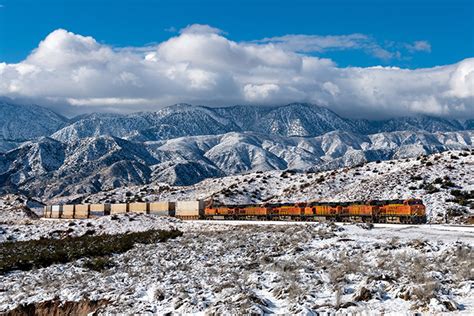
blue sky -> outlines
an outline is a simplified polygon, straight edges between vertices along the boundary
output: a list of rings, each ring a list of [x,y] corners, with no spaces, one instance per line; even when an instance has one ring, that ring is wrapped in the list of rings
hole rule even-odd
[[[422,51],[411,53],[403,52],[400,58],[381,59],[361,50],[314,52],[309,54],[332,58],[340,66],[392,65],[410,68],[428,67],[454,63],[474,55],[474,1],[442,1],[436,0],[406,1],[297,1],[148,1],[144,0],[128,1],[91,0],[83,1],[70,0],[50,1],[0,0],[0,60],[9,63],[22,61],[52,30],[60,28],[79,34],[93,36],[97,41],[115,46],[142,46],[149,43],[161,42],[174,35],[170,30],[178,30],[190,24],[207,24],[225,31],[227,36],[235,41],[247,41],[290,34],[339,35],[358,33],[370,36],[383,47],[391,47],[391,42],[402,43],[411,43],[415,41],[427,41],[431,46],[431,52]]]
[[[292,102],[309,102],[327,107],[342,115],[350,117],[380,118],[425,114],[445,117],[474,118],[474,0],[364,1],[256,1],[179,1],[44,0],[40,1],[0,0],[0,96],[50,106],[65,114],[99,111],[125,112],[155,109],[175,103],[184,103],[223,106],[237,104],[251,104],[257,106],[286,104]]]

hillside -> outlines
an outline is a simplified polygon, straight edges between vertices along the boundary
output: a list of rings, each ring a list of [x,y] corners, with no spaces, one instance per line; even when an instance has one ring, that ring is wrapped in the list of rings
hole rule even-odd
[[[364,162],[416,156],[449,150],[468,149],[472,147],[474,132],[470,131],[437,133],[417,132],[398,132],[374,134],[366,136],[347,132],[336,131],[315,137],[292,137],[274,136],[256,133],[229,133],[220,135],[190,136],[161,141],[145,142],[137,142],[109,136],[89,137],[63,143],[52,138],[44,138],[26,143],[14,150],[0,156],[0,191],[13,193],[21,191],[33,196],[46,199],[55,197],[98,192],[125,186],[161,182],[165,182],[171,185],[191,185],[205,179],[258,171],[284,170],[315,171],[354,166]]]
[[[51,202],[74,200],[80,202],[113,202],[147,200],[161,200],[206,199],[213,198],[216,203],[240,204],[266,202],[329,201],[348,201],[378,199],[401,199],[413,197],[424,199],[430,222],[462,222],[474,214],[473,180],[474,170],[474,151],[451,151],[422,157],[367,163],[351,168],[344,168],[316,173],[279,171],[260,172],[214,179],[208,179],[191,186],[172,186],[163,183],[143,186],[127,187],[85,196],[72,196],[68,199],[56,199]]]
[[[424,116],[373,121],[343,118],[327,108],[307,103],[293,103],[282,106],[255,106],[241,105],[226,107],[212,107],[177,104],[154,111],[125,114],[97,113],[84,115],[68,120],[45,108],[32,105],[18,105],[1,100],[0,107],[2,130],[0,137],[0,193],[21,193],[44,199],[81,194],[89,194],[125,186],[164,182],[173,185],[191,185],[206,179],[252,172],[277,170],[320,171],[353,166],[371,161],[413,157],[450,150],[472,149],[474,137],[471,120],[462,121]]]
[[[5,152],[16,147],[26,141],[35,139],[42,136],[46,136],[69,124],[67,119],[46,108],[35,105],[14,104],[5,100],[0,98],[0,153]]]

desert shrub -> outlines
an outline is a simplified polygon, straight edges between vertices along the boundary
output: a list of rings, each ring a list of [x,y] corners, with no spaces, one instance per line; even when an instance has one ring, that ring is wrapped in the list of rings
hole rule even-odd
[[[64,263],[70,262],[82,258],[95,258],[128,251],[137,243],[142,243],[147,244],[159,242],[163,242],[169,239],[181,236],[182,232],[178,230],[150,230],[150,231],[127,233],[115,235],[103,235],[95,236],[85,235],[78,237],[67,237],[63,239],[46,239],[22,241],[15,241],[5,242],[0,244],[0,274],[15,270],[28,270],[35,268],[47,267],[53,264]]]
[[[432,194],[440,191],[439,188],[432,184],[427,184],[424,188],[427,194]]]
[[[83,266],[88,269],[100,272],[104,270],[108,269],[114,266],[114,264],[110,257],[102,256],[98,257],[96,257],[88,259],[85,261]]]
[[[451,190],[450,194],[454,197],[451,199],[446,200],[449,202],[453,202],[463,206],[473,206],[474,203],[470,201],[470,200],[474,199],[474,190],[468,191],[455,190]]]
[[[442,187],[444,188],[455,187],[457,186],[450,180],[446,180],[442,183]]]
[[[432,298],[436,297],[436,293],[439,287],[439,283],[433,280],[422,284],[419,284],[413,287],[411,292],[414,297],[415,297],[423,303],[429,303],[431,299]]]

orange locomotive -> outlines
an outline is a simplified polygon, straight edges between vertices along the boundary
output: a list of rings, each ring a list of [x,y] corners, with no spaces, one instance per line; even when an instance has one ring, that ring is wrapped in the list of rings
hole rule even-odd
[[[426,223],[426,209],[421,200],[417,199],[409,199],[402,201],[400,200],[391,202],[381,206],[380,209],[379,222],[411,223]]]
[[[256,205],[221,205],[217,206],[209,205],[205,207],[204,212],[204,217],[207,219],[263,219],[265,220],[270,218],[271,212],[270,213],[271,208],[264,205],[254,204]]]
[[[408,200],[354,202],[344,203],[299,203],[240,205],[221,205],[217,206],[209,205],[205,207],[204,214],[204,219],[235,219],[286,220],[321,221],[356,222],[395,223],[410,223],[417,224],[426,222],[426,216],[425,207],[420,199],[409,199]]]

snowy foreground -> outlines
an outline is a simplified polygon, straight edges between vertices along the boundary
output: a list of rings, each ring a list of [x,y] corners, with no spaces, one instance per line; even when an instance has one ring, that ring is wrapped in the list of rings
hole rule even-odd
[[[473,249],[474,241],[474,228],[459,226],[445,226],[377,225],[373,228],[355,224],[339,225],[320,223],[182,221],[172,218],[163,218],[147,215],[128,214],[114,217],[109,216],[94,220],[32,220],[21,223],[1,224],[0,241],[63,237],[69,235],[113,233],[176,228],[184,232],[183,236],[163,243],[140,245],[123,254],[113,256],[113,267],[101,272],[89,270],[83,266],[83,260],[30,271],[16,271],[0,276],[0,314],[20,305],[51,300],[56,297],[63,302],[84,299],[106,301],[99,309],[99,314],[118,313],[199,313],[238,314],[247,313],[312,314],[323,312],[364,312],[394,314],[420,312],[450,312],[473,315],[474,311]]]

